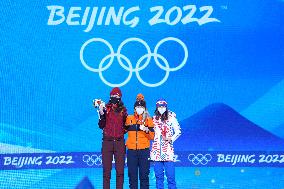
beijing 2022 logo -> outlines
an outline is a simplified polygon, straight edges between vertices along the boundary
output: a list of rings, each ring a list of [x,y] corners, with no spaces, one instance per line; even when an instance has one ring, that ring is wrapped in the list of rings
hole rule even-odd
[[[102,38],[93,38],[86,41],[82,46],[80,50],[80,59],[83,66],[88,70],[95,73],[98,73],[100,78],[102,82],[111,87],[120,87],[126,85],[132,77],[134,71],[136,76],[140,83],[148,87],[157,87],[165,83],[169,76],[170,72],[173,72],[179,70],[184,67],[187,61],[188,57],[188,50],[186,46],[180,39],[173,37],[168,37],[159,41],[154,48],[154,51],[152,52],[148,44],[143,40],[139,38],[128,38],[123,41],[119,46],[116,52],[114,50],[111,44],[106,40]],[[168,41],[175,42],[179,44],[183,49],[184,53],[184,57],[177,67],[170,67],[168,60],[161,54],[157,52],[162,44]],[[95,42],[99,42],[106,45],[110,51],[108,55],[103,58],[98,63],[98,68],[93,68],[85,61],[84,56],[84,52],[86,47],[90,44]],[[107,70],[113,63],[115,58],[123,69],[129,72],[128,76],[123,82],[119,83],[112,83],[106,80],[104,76],[103,77],[103,72]],[[153,56],[155,64],[162,70],[165,71],[165,74],[161,81],[154,83],[149,83],[143,80],[140,75],[139,72],[146,68],[150,63]],[[137,42],[142,44],[146,49],[147,53],[139,58],[134,67],[133,64],[134,62],[130,60],[127,56],[121,53],[122,50],[125,45],[131,42]],[[102,66],[107,62],[106,66]],[[126,66],[123,61],[127,63]]]

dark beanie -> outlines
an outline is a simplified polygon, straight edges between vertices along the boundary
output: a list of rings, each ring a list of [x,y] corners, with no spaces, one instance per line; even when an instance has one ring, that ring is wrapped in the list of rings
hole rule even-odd
[[[141,106],[145,108],[146,110],[146,102],[143,100],[139,100],[135,102],[134,107],[134,108],[138,106]]]
[[[123,97],[122,96],[121,90],[117,87],[115,87],[115,89],[114,87],[110,93],[110,95],[118,95],[119,97]]]

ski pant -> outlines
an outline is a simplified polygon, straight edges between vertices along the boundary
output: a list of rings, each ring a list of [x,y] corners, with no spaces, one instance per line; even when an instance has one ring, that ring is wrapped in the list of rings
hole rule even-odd
[[[116,177],[116,189],[123,189],[124,175],[125,154],[125,147],[124,138],[105,138],[103,139],[102,148],[102,153],[103,173],[103,188],[106,189],[110,189],[110,183],[112,166],[113,154],[114,156],[115,161]]]
[[[149,189],[149,175],[150,171],[149,152],[150,154],[149,148],[145,148],[147,149],[135,150],[128,150],[127,155],[128,177],[129,175],[129,185],[130,189],[138,189],[138,173],[139,171],[140,189]]]
[[[168,185],[168,189],[176,189],[175,175],[175,171],[174,162],[170,161],[155,161],[154,164],[154,168],[156,179],[156,188],[159,189],[164,189],[164,169],[167,179]]]

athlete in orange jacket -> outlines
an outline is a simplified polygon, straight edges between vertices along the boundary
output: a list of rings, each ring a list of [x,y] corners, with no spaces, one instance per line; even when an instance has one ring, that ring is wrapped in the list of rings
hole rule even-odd
[[[126,145],[128,149],[127,154],[127,163],[128,169],[129,183],[130,189],[138,189],[138,169],[139,173],[140,187],[142,189],[149,189],[149,182],[150,164],[149,160],[150,154],[149,150],[150,144],[150,140],[153,140],[154,136],[154,128],[153,130],[154,125],[152,119],[148,113],[146,107],[146,103],[142,94],[138,94],[134,106],[134,115],[130,115],[127,117],[125,125],[128,132],[128,138],[126,142]]]

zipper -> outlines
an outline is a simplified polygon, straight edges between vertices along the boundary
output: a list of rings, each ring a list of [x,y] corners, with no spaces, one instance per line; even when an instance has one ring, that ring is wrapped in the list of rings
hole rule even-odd
[[[114,137],[116,137],[116,133],[115,130],[116,132],[116,127],[117,123],[118,122],[114,121]]]
[[[161,157],[163,153],[162,150],[162,144],[161,144],[163,139],[162,138],[160,135],[160,159],[161,161]],[[162,124],[160,125],[161,127],[160,126],[162,133],[163,131],[163,125]],[[165,143],[164,144],[165,146]]]
[[[137,151],[138,143],[138,128],[139,116],[137,121],[137,118],[136,121],[136,149]]]
[[[160,136],[160,158],[162,154],[162,151],[161,144],[162,140]]]
[[[137,125],[139,124],[136,124],[136,149],[137,151],[138,143],[138,130]]]
[[[118,137],[116,135],[116,130],[118,127],[117,128],[118,122],[117,118],[116,120],[115,118],[114,122],[113,126],[114,124],[114,129],[113,127],[114,131],[114,137]],[[116,115],[113,116],[117,116],[117,113],[116,112],[112,112]]]

